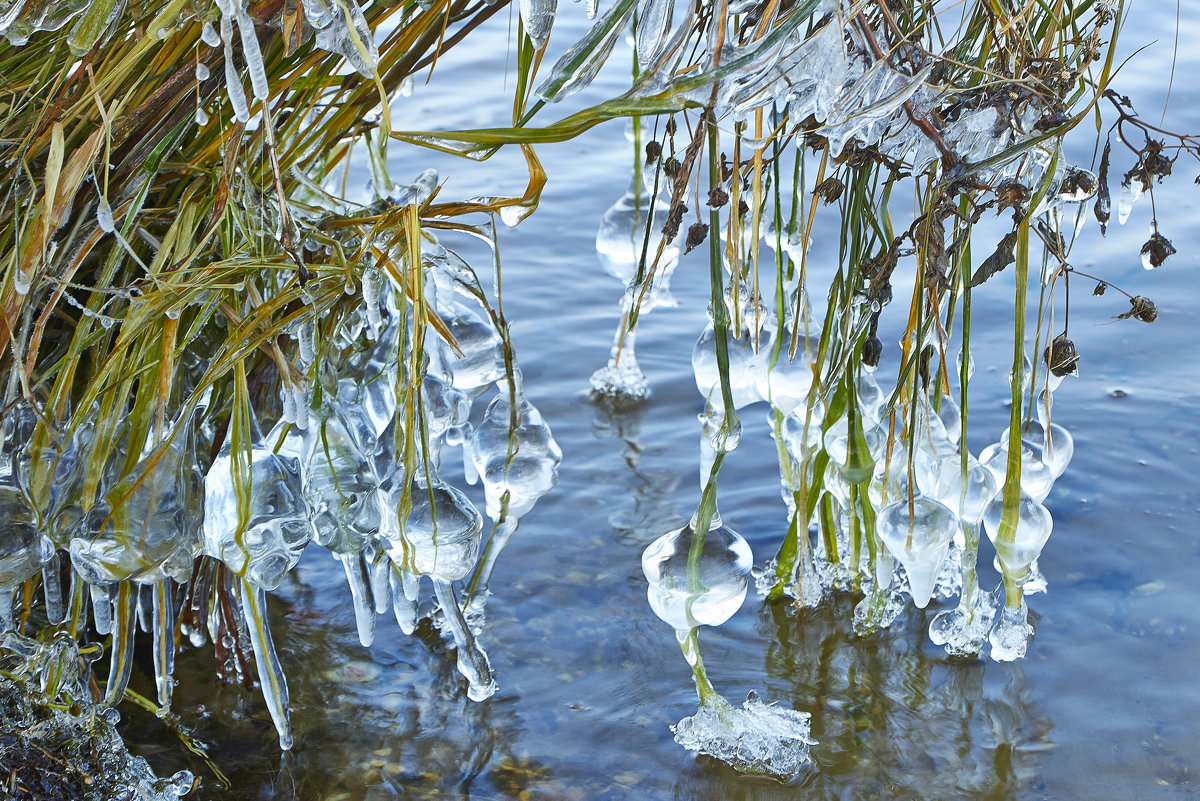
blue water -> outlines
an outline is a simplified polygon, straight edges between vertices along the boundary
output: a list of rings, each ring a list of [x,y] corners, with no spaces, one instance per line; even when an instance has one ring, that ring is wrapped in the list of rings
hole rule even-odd
[[[497,566],[484,641],[502,690],[486,703],[469,703],[435,631],[426,624],[412,639],[384,620],[372,649],[359,647],[339,564],[312,549],[273,602],[273,623],[291,686],[297,747],[281,760],[260,698],[216,683],[205,650],[180,657],[183,686],[182,721],[206,742],[233,785],[222,792],[199,762],[189,763],[210,785],[199,798],[396,799],[406,798],[539,799],[1107,799],[1192,798],[1200,781],[1200,691],[1196,684],[1200,485],[1200,377],[1195,354],[1198,249],[1196,165],[1180,158],[1174,178],[1154,191],[1159,223],[1180,251],[1154,274],[1143,271],[1138,255],[1151,215],[1145,198],[1124,227],[1113,224],[1103,240],[1091,222],[1071,253],[1072,264],[1159,304],[1157,324],[1111,320],[1129,306],[1116,291],[1094,299],[1085,280],[1075,286],[1070,330],[1083,359],[1055,397],[1055,420],[1075,434],[1075,459],[1047,500],[1056,528],[1040,564],[1051,590],[1029,600],[1038,631],[1025,661],[1010,665],[951,662],[923,636],[931,613],[909,612],[886,634],[858,640],[849,628],[852,599],[803,614],[751,598],[726,626],[700,635],[711,679],[729,699],[751,692],[813,714],[814,768],[793,787],[747,778],[676,747],[667,726],[696,710],[689,673],[670,632],[649,610],[638,560],[642,547],[689,516],[698,500],[697,395],[689,361],[708,295],[707,265],[697,252],[683,260],[672,284],[681,305],[642,318],[637,351],[654,396],[638,408],[620,413],[587,397],[588,376],[607,359],[621,287],[602,272],[594,251],[595,224],[625,187],[633,153],[615,122],[563,144],[538,149],[550,178],[538,212],[516,229],[500,231],[505,301],[529,395],[552,426],[564,453],[558,487],[529,514]],[[440,61],[430,83],[396,105],[396,127],[479,127],[506,124],[509,105],[504,80],[509,19],[498,19]],[[747,433],[721,475],[721,509],[727,523],[746,535],[760,563],[774,551],[787,525],[763,409],[744,415]],[[975,294],[972,347],[977,364],[968,441],[976,454],[1007,426],[1007,377],[1011,354],[1011,276],[1001,275]],[[1117,86],[1150,122],[1158,124],[1172,58],[1175,4],[1139,3],[1121,46],[1125,53],[1163,37],[1122,69]],[[398,180],[435,165],[446,180],[443,197],[522,192],[525,166],[516,151],[483,165],[396,146],[391,169]],[[1181,47],[1166,118],[1169,128],[1200,131],[1200,49]],[[131,714],[126,736],[163,772],[187,758],[157,723]],[[572,110],[618,92],[627,76],[610,66],[593,87],[570,101]],[[564,4],[550,49],[565,47],[586,25],[580,5]],[[836,248],[836,229],[820,227],[810,262],[817,277]],[[1069,160],[1090,165],[1095,137],[1086,130],[1069,142]],[[463,240],[461,252],[486,273],[487,249]],[[1200,42],[1200,19],[1180,20],[1181,42]],[[899,329],[905,301],[884,312],[884,325]],[[984,583],[996,582],[986,544],[980,560]],[[1133,164],[1125,153],[1114,153],[1114,180]],[[893,333],[880,372],[896,368]],[[550,107],[546,122],[567,113]]]

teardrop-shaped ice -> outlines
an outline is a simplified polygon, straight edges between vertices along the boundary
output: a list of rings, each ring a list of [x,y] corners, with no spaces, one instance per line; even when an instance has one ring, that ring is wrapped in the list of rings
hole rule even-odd
[[[521,397],[514,409],[508,392],[502,392],[489,405],[480,424],[476,427],[466,445],[467,451],[476,471],[483,480],[488,516],[497,521],[502,513],[508,517],[523,517],[537,501],[557,483],[557,469],[562,457],[562,453],[549,428],[534,405]]]
[[[1027,578],[1031,563],[1042,551],[1052,531],[1054,520],[1043,505],[1023,491],[1019,499],[1016,528],[1010,537],[1001,538],[999,534],[1004,507],[1004,497],[997,497],[986,509],[983,518],[984,528],[996,551],[1005,575],[1014,577],[1021,581]]]
[[[726,344],[728,351],[728,377],[734,409],[740,409],[762,399],[758,392],[757,355],[754,349],[756,343],[751,336],[735,336],[731,330],[726,333]],[[693,349],[692,364],[697,388],[714,410],[724,409],[722,382],[717,357],[717,334],[712,324],[705,328]]]
[[[446,582],[452,582],[465,577],[475,566],[479,555],[482,535],[482,516],[463,492],[439,480],[428,483],[415,481],[410,485],[411,507],[402,530],[387,539],[388,555],[394,563],[409,573],[428,576]]]
[[[661,306],[666,307],[675,306],[676,302],[669,291],[669,282],[679,257],[679,246],[677,240],[663,246],[662,228],[668,211],[667,205],[644,189],[640,175],[634,175],[629,188],[602,216],[595,240],[597,254],[605,272],[628,286],[647,276],[657,257],[659,259],[652,285],[637,308],[644,313]],[[660,245],[663,253],[658,256]]]
[[[702,541],[698,541],[695,516],[688,525],[663,535],[649,545],[642,554],[642,569],[648,581],[648,602],[657,616],[676,630],[685,631],[700,625],[718,626],[730,618],[740,607],[746,595],[753,558],[750,547],[743,537],[723,524],[718,515],[714,515],[710,527]]]
[[[549,37],[554,20],[558,0],[519,0],[519,14],[526,33],[532,41],[536,49],[542,49]]]
[[[952,511],[937,501],[919,495],[909,499],[902,499],[885,507],[876,518],[876,533],[890,551],[903,565],[908,576],[913,602],[919,608],[924,608],[931,597],[939,571],[947,555],[950,543],[958,529],[958,519]]]
[[[205,478],[204,552],[225,563],[232,571],[255,587],[267,590],[275,589],[299,559],[301,552],[312,538],[313,530],[302,486],[299,461],[294,458],[277,455],[261,444],[254,445],[249,454],[240,454],[237,461],[246,460],[245,476],[235,475],[235,458],[228,440]]]

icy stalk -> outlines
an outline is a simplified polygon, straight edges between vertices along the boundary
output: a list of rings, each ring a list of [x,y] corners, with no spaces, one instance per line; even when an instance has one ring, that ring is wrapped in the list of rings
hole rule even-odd
[[[989,505],[984,515],[985,529],[996,550],[1004,575],[1005,606],[995,627],[989,636],[992,657],[998,661],[1010,661],[1023,658],[1034,631],[1027,621],[1027,610],[1022,586],[1029,580],[1031,564],[1044,547],[1052,531],[1053,522],[1048,510],[1026,493],[1022,491],[1015,513],[1015,525],[1003,526],[1005,512],[1003,498],[998,498]]]
[[[279,737],[280,748],[285,751],[290,750],[293,744],[293,738],[290,721],[288,691],[285,677],[277,656],[267,621],[266,598],[264,590],[243,578],[235,578],[237,592],[253,650],[262,693]]]

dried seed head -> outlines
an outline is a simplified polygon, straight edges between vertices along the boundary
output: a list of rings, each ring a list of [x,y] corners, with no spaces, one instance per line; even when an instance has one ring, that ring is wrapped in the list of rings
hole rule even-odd
[[[1051,372],[1057,377],[1061,377],[1076,373],[1080,357],[1073,342],[1064,333],[1057,336],[1045,350],[1043,356]]]
[[[710,191],[707,201],[708,206],[714,208],[719,208],[725,205],[729,202],[729,195],[720,186],[715,186]]]
[[[708,230],[708,225],[703,223],[698,222],[690,226],[687,233],[685,243],[685,254],[689,252],[704,242],[707,236]]]
[[[1177,252],[1169,240],[1161,234],[1155,232],[1141,248],[1142,264],[1147,269],[1153,269],[1162,265],[1168,257]]]
[[[881,356],[883,346],[881,340],[875,336],[870,336],[864,342],[862,350],[862,361],[864,365],[871,367],[877,367]]]
[[[667,178],[678,182],[681,165],[678,159],[673,156],[669,156],[663,163],[663,170]]]
[[[1029,187],[1015,181],[1005,181],[996,187],[996,195],[999,203],[998,207],[1001,211],[1006,208],[1011,208],[1015,210],[1024,206],[1029,200],[1031,195]]]
[[[1104,282],[1099,282],[1096,286],[1093,292],[1093,296],[1102,296],[1105,292],[1109,286]]]
[[[817,196],[821,198],[826,205],[836,202],[844,190],[844,183],[834,176],[826,179],[816,187],[815,192]]]
[[[649,165],[658,160],[662,152],[662,146],[659,142],[652,140],[645,145],[646,164]]]
[[[1128,314],[1146,323],[1152,323],[1156,321],[1158,314],[1157,307],[1150,299],[1143,296],[1138,296],[1131,299],[1131,309]]]

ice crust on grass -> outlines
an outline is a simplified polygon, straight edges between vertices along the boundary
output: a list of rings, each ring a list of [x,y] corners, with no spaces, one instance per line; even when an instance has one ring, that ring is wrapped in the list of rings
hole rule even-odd
[[[672,727],[676,742],[683,747],[718,759],[743,773],[768,777],[784,782],[794,781],[811,761],[808,749],[816,743],[810,736],[811,714],[764,703],[752,691],[740,710],[722,702],[703,704],[695,715],[683,719]]]

